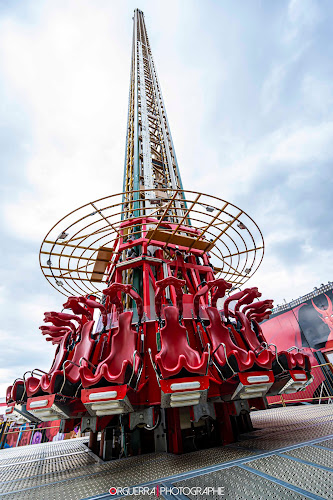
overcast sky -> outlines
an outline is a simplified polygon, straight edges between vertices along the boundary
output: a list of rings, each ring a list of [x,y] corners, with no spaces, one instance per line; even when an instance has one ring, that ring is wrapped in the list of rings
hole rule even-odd
[[[87,202],[122,190],[132,31],[132,12],[137,7],[143,10],[171,127],[184,187],[217,195],[241,207],[257,222],[265,237],[266,253],[261,267],[248,284],[258,285],[265,298],[274,298],[276,304],[293,299],[332,279],[332,233],[333,87],[332,0],[233,1],[191,0],[166,1],[66,0],[0,0],[0,151],[1,177],[0,392],[3,397],[6,386],[28,369],[50,367],[54,348],[45,342],[38,329],[45,310],[60,310],[64,299],[46,281],[39,268],[38,257],[40,243],[51,226],[71,210]]]

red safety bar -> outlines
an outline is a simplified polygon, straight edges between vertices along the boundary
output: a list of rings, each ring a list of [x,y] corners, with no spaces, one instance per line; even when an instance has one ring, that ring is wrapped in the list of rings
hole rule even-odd
[[[55,393],[59,393],[72,396],[76,392],[77,386],[80,382],[79,365],[81,358],[85,357],[86,359],[90,359],[95,342],[92,338],[92,330],[94,325],[94,321],[89,321],[83,325],[80,337],[80,340],[75,347],[73,357],[69,360],[65,360],[57,370],[53,370],[51,374],[44,374],[41,379],[40,386],[42,391],[50,394]]]
[[[177,307],[181,317],[183,313],[183,294],[182,287],[185,286],[186,282],[185,280],[181,280],[171,276],[168,277],[156,282],[155,303],[155,309],[157,317],[160,318],[161,316],[162,301],[164,289],[169,286],[173,286],[175,288]]]
[[[112,283],[109,287],[103,290],[103,294],[107,296],[110,304],[115,304],[118,314],[123,313],[123,306],[118,296],[119,293],[122,292],[130,296],[134,299],[136,303],[139,320],[140,323],[143,316],[143,302],[141,298],[137,292],[129,285],[124,284],[120,283]]]
[[[275,355],[268,347],[267,343],[260,342],[255,332],[253,331],[250,319],[246,315],[243,311],[239,311],[241,306],[251,304],[251,307],[253,307],[252,303],[254,299],[260,297],[261,295],[256,287],[252,288],[248,288],[242,291],[232,295],[227,298],[224,304],[224,313],[226,318],[228,319],[230,315],[239,321],[241,325],[239,332],[248,349],[254,352],[256,357],[255,365],[259,368],[271,369]],[[229,306],[230,302],[236,300],[237,302],[233,312],[229,310]]]
[[[56,355],[52,366],[48,374],[44,374],[51,378],[54,373],[61,370],[62,366],[68,355],[67,345],[69,338],[71,334],[67,332],[62,338],[57,349]],[[26,379],[26,386],[27,396],[31,397],[44,391],[41,388],[41,379],[36,377],[32,376]],[[36,369],[33,371],[41,371]]]
[[[212,297],[212,307],[216,307],[217,302],[218,298],[224,297],[226,290],[232,287],[232,284],[227,282],[223,279],[213,280],[209,281],[195,294],[193,302],[194,306],[194,312],[197,318],[199,318],[199,308],[200,298],[204,296],[207,292],[213,288],[218,288],[215,292]]]
[[[207,307],[207,313],[211,323],[207,326],[207,330],[212,346],[212,358],[217,365],[218,371],[222,374],[224,378],[229,378],[237,373],[251,369],[256,361],[256,357],[253,351],[246,351],[234,343],[231,338],[228,328],[223,324],[218,310],[214,307]]]

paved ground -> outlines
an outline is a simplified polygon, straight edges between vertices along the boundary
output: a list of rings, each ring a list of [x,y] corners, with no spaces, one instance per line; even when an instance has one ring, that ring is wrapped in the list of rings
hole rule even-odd
[[[86,447],[83,439],[36,445],[0,451],[0,499],[39,500],[68,500],[120,498],[106,493],[111,486],[129,486],[140,485],[152,488],[157,486],[173,488],[160,496],[166,500],[177,499],[221,499],[221,493],[198,495],[193,488],[224,488],[224,498],[232,500],[297,499],[333,499],[333,405],[308,406],[281,408],[251,413],[254,428],[261,429],[243,436],[241,441],[232,445],[176,456],[165,454],[153,454],[102,463]],[[140,496],[122,497],[153,500],[156,496]]]

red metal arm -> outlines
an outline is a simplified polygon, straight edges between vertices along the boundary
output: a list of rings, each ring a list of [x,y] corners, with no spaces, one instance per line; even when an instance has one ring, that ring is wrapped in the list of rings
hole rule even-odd
[[[143,315],[143,303],[142,299],[138,293],[130,285],[119,283],[112,283],[108,288],[103,290],[103,294],[109,298],[109,302],[115,304],[117,309],[118,313],[119,314],[123,312],[123,306],[118,296],[118,292],[122,292],[132,297],[136,303],[139,320],[140,323]]]
[[[65,309],[71,309],[75,315],[79,314],[84,316],[86,317],[88,321],[92,320],[92,314],[85,307],[80,304],[81,301],[82,303],[82,297],[69,297],[66,303],[62,304]]]
[[[199,315],[199,308],[200,298],[206,294],[211,288],[216,287],[217,289],[212,297],[212,306],[215,307],[218,299],[224,297],[226,290],[232,287],[232,284],[227,282],[223,279],[213,280],[208,282],[195,294],[194,299],[194,312],[198,319]]]
[[[161,312],[163,292],[167,286],[174,286],[176,294],[177,307],[181,316],[183,312],[183,294],[182,287],[185,286],[186,282],[185,280],[181,280],[171,276],[168,277],[156,282],[157,288],[155,294],[155,308],[157,317],[161,318]]]

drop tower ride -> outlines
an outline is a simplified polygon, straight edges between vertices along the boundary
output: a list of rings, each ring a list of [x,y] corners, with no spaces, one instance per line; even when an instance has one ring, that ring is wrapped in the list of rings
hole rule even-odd
[[[104,442],[112,443],[100,452],[104,459],[134,453],[133,432],[139,433],[143,451],[168,451],[179,453],[194,448],[233,442],[238,432],[252,429],[249,414],[250,406],[265,408],[265,396],[301,390],[311,381],[309,359],[304,353],[289,351],[277,352],[276,346],[267,344],[259,324],[268,317],[272,308],[272,300],[260,300],[261,294],[256,287],[240,288],[257,270],[263,257],[264,245],[261,232],[251,217],[230,202],[204,193],[184,190],[161,89],[152,55],[143,14],[138,8],[134,13],[132,54],[123,192],[89,202],[61,219],[48,233],[41,245],[40,264],[46,279],[67,298],[62,312],[46,312],[41,330],[46,339],[57,346],[54,362],[49,372],[33,369],[7,389],[8,416],[18,422],[62,419],[62,430],[67,431],[78,425],[91,432],[91,447],[95,446],[98,431],[103,431]]]

